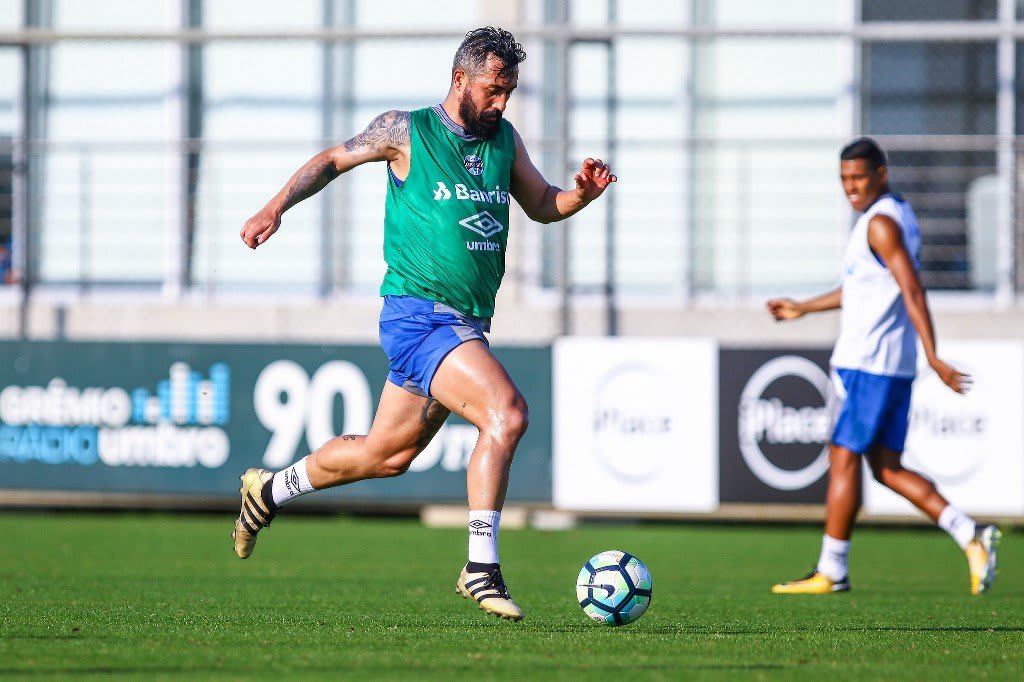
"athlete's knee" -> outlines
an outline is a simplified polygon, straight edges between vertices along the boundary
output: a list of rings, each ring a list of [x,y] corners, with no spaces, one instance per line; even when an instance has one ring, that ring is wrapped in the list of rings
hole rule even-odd
[[[892,470],[887,466],[872,463],[870,467],[871,469],[872,477],[879,483],[888,486],[887,481],[891,480]]]
[[[506,445],[514,447],[526,432],[529,425],[529,417],[528,406],[523,396],[516,392],[507,399],[503,401],[492,410],[486,430],[489,437]]]
[[[887,487],[891,487],[897,480],[900,474],[904,471],[899,454],[890,452],[884,449],[877,448],[868,456],[868,462],[873,478],[879,483]]]
[[[843,446],[832,445],[829,457],[829,470],[831,476],[843,476],[856,475],[861,465],[861,456]]]
[[[505,431],[511,439],[512,437],[517,442],[525,433],[529,426],[529,413],[528,406],[523,396],[517,392],[500,413],[500,418]]]

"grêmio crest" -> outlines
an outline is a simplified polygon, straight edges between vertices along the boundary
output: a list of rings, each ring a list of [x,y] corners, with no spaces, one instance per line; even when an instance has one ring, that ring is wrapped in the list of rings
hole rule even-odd
[[[464,156],[464,166],[471,175],[478,176],[482,175],[484,170],[483,161],[480,157],[472,154]]]

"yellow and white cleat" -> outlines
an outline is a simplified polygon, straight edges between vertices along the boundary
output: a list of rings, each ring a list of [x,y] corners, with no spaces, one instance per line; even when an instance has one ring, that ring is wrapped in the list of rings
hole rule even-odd
[[[270,495],[271,486],[274,474],[266,469],[250,468],[240,477],[242,484],[240,489],[241,497],[241,507],[239,516],[236,520],[232,534],[235,552],[239,558],[245,559],[250,556],[254,548],[259,530],[269,527],[277,510]]]
[[[968,560],[970,576],[970,590],[972,595],[978,595],[988,592],[994,583],[997,571],[997,547],[1002,536],[1001,532],[994,524],[977,529],[975,536],[964,550]]]
[[[475,600],[479,605],[480,609],[497,617],[514,621],[520,621],[524,617],[521,608],[511,599],[501,574],[500,568],[496,567],[489,572],[468,573],[464,566],[456,584],[456,592],[465,598]]]
[[[844,578],[838,581],[834,581],[816,570],[798,580],[777,584],[773,586],[771,591],[776,594],[809,594],[813,595],[828,594],[835,592],[843,592],[851,590],[848,579]]]

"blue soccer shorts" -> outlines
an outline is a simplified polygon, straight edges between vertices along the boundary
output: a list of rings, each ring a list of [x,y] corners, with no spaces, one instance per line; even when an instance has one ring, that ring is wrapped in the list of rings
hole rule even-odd
[[[831,442],[860,454],[868,453],[874,445],[881,445],[898,452],[903,452],[908,429],[910,404],[913,378],[876,375],[858,370],[838,368],[832,371],[831,413],[833,417],[833,431]]]
[[[477,339],[489,345],[484,333],[489,330],[489,319],[468,316],[444,304],[408,296],[384,296],[379,328],[380,343],[389,360],[388,381],[416,395],[431,397],[430,386],[437,369],[446,356],[456,347],[467,341]]]

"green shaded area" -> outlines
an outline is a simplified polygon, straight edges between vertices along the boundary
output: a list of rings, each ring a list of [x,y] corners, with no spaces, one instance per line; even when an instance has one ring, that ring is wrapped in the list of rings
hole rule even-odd
[[[0,520],[0,678],[153,679],[185,678],[512,679],[1019,679],[1024,668],[1024,587],[1020,533],[1006,533],[1001,556],[1003,571],[992,595],[969,597],[966,562],[956,546],[940,531],[867,529],[858,532],[851,561],[852,593],[819,597],[783,597],[769,594],[771,582],[800,576],[816,559],[820,530],[803,527],[602,525],[561,532],[502,530],[503,569],[511,591],[527,614],[520,624],[490,618],[453,592],[467,541],[462,529],[427,529],[412,521],[314,518],[283,514],[262,537],[251,560],[238,561],[231,552],[231,517],[4,513]],[[628,550],[648,564],[654,580],[654,604],[638,623],[615,629],[589,623],[575,602],[574,581],[582,563],[600,550]]]

